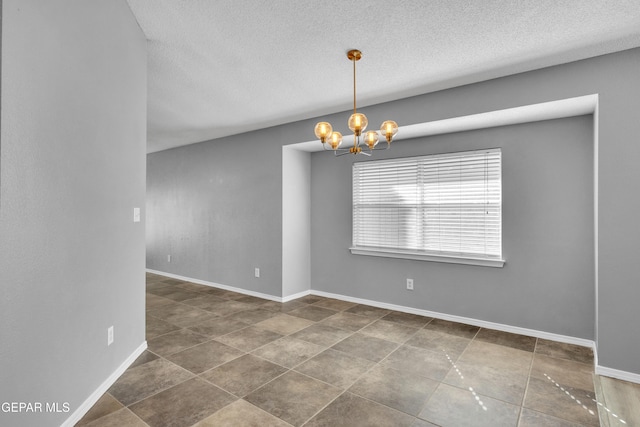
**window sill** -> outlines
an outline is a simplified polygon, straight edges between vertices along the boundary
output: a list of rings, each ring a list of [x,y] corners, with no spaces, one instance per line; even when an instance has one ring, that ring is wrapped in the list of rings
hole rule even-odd
[[[384,257],[415,260],[470,265],[502,268],[506,261],[499,259],[486,259],[461,256],[428,254],[417,252],[405,251],[389,249],[365,248],[352,247],[350,250],[352,254],[361,255]]]

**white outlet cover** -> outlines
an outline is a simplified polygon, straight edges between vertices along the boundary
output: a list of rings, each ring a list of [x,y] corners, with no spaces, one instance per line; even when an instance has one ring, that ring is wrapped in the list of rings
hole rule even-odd
[[[109,346],[113,343],[114,339],[114,327],[112,326],[108,328],[108,346]]]
[[[259,268],[255,268],[255,277],[258,278],[260,277],[260,270]]]
[[[141,217],[140,212],[140,208],[138,207],[134,207],[133,214],[133,222],[140,222]]]

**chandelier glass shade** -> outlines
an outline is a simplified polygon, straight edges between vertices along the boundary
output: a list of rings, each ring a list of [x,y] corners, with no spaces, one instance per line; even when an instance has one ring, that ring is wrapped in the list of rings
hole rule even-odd
[[[380,134],[376,131],[371,130],[364,133],[368,124],[368,118],[363,114],[357,112],[356,105],[356,62],[362,58],[362,53],[358,50],[350,50],[347,54],[348,59],[352,61],[353,65],[353,112],[348,121],[348,128],[353,132],[354,138],[353,145],[348,148],[340,148],[342,143],[343,138],[341,133],[333,130],[332,124],[325,122],[320,122],[316,124],[314,131],[316,136],[320,141],[324,149],[328,151],[333,151],[336,156],[347,154],[362,154],[370,156],[374,150],[388,149],[394,136],[398,131],[398,126],[395,121],[389,120],[383,122],[380,128]],[[381,135],[387,143],[384,145],[378,146]]]

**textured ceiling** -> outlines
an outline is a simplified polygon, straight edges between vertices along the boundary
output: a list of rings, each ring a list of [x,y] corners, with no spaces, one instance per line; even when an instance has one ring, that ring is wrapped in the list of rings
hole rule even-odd
[[[357,2],[344,0],[127,0],[148,40],[148,152],[156,151],[349,109],[352,101],[352,67],[345,54],[351,47],[363,51],[363,58],[358,64],[358,105],[363,106],[640,46],[640,0],[438,0],[364,0]]]

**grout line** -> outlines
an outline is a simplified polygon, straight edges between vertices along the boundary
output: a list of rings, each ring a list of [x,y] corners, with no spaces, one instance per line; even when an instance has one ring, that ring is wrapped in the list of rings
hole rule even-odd
[[[531,360],[529,365],[529,369],[525,386],[524,392],[522,396],[519,413],[518,418],[518,426],[522,419],[523,411],[525,407],[524,404],[526,400],[527,395],[529,391],[529,384],[531,379],[531,375],[535,358],[536,351],[538,344],[538,339],[537,337],[534,344],[534,348],[531,355]]]

